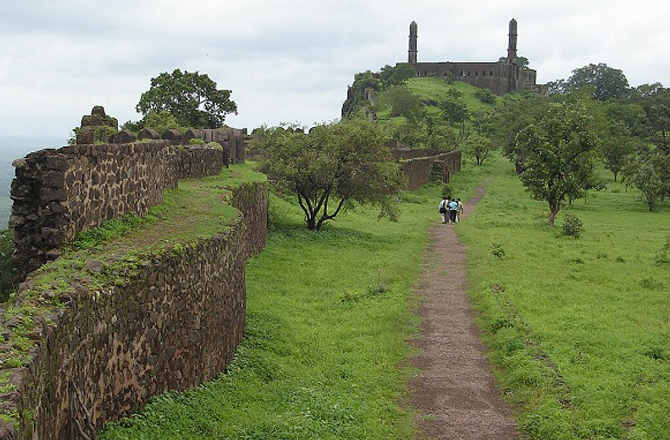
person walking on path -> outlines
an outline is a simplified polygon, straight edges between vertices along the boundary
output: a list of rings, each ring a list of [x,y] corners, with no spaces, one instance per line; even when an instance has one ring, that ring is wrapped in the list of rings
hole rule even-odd
[[[449,215],[449,205],[450,199],[445,196],[443,196],[443,198],[438,207],[438,210],[441,215],[442,221],[443,225],[444,224],[448,223]]]
[[[455,224],[457,220],[458,204],[455,197],[448,203],[449,209],[449,216],[450,222],[451,222]]]
[[[464,211],[464,206],[460,198],[457,198],[456,201],[457,201],[457,205],[456,222],[459,222],[462,215]]]

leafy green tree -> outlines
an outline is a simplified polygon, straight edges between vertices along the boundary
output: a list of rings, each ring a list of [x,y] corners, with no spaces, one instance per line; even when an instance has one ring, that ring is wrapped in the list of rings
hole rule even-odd
[[[658,207],[659,200],[665,189],[665,184],[663,182],[651,155],[629,162],[623,169],[623,181],[629,186],[637,188],[644,196],[649,210],[652,211]]]
[[[384,99],[391,107],[391,117],[404,116],[410,123],[416,123],[422,118],[423,112],[423,108],[421,100],[410,92],[406,87],[400,86],[392,86],[383,93]]]
[[[496,103],[496,97],[491,91],[484,89],[478,88],[472,95],[483,103],[487,104],[491,104],[491,105]]]
[[[590,90],[593,98],[600,101],[605,101],[611,98],[620,98],[626,96],[629,92],[629,84],[627,78],[620,69],[611,68],[604,63],[592,64],[573,70],[571,75],[565,84],[565,90],[569,93],[575,90],[586,88]]]
[[[627,127],[617,120],[611,122],[610,128],[606,136],[602,136],[601,149],[601,153],[606,167],[613,173],[615,182],[616,182],[619,173],[627,163],[631,161],[631,156],[635,151],[636,143],[635,138],[631,136]]]
[[[628,133],[637,138],[647,137],[650,133],[649,123],[644,109],[641,105],[634,103],[626,103],[619,100],[609,102],[605,105],[605,109],[607,119],[614,123],[622,124]]]
[[[128,121],[121,126],[121,130],[128,130],[136,133],[145,128],[150,128],[156,130],[159,134],[169,129],[179,129],[180,127],[178,121],[172,114],[165,110],[159,111],[150,110],[143,118],[138,121]]]
[[[557,214],[566,202],[584,196],[587,190],[596,186],[594,174],[595,165],[594,156],[597,145],[595,133],[591,125],[592,121],[583,105],[578,104],[550,103],[541,118],[520,131],[515,142],[526,154],[524,171],[520,174],[521,181],[533,198],[546,201],[549,206],[548,225],[553,226]]]
[[[521,173],[525,168],[526,152],[523,145],[516,142],[516,136],[521,130],[531,124],[544,113],[549,102],[548,98],[534,94],[526,94],[528,95],[508,96],[504,98],[502,104],[494,108],[486,124],[481,130],[491,139],[509,160],[514,161],[517,174]],[[479,121],[477,117],[474,122]]]
[[[415,67],[408,63],[399,63],[394,66],[387,65],[383,67],[379,73],[379,77],[385,89],[387,87],[401,85],[408,79],[416,76],[416,71]]]
[[[357,204],[371,203],[381,207],[380,216],[387,216],[393,220],[397,217],[394,197],[404,185],[404,177],[396,163],[392,162],[390,149],[385,146],[386,137],[378,125],[364,118],[351,118],[338,123],[319,125],[306,134],[277,129],[266,131],[265,136],[259,139],[258,149],[264,157],[261,167],[280,194],[296,196],[298,204],[304,213],[307,226],[310,230],[320,230],[325,222],[333,219],[342,211]]]
[[[656,82],[651,84],[647,83],[640,85],[631,90],[632,94],[637,96],[641,98],[651,97],[656,95],[664,91],[665,89],[662,83]]]
[[[446,97],[439,102],[439,106],[442,112],[443,120],[452,125],[459,128],[459,138],[462,139],[465,137],[466,126],[466,122],[470,119],[471,115],[466,103],[463,98],[463,94],[456,89],[450,89],[447,93]]]
[[[489,138],[476,134],[472,134],[463,142],[463,149],[466,155],[474,157],[477,165],[482,165],[494,148],[493,142]]]
[[[516,64],[520,66],[523,69],[529,69],[529,66],[530,62],[527,57],[520,56],[516,58]],[[505,56],[501,56],[498,61],[501,62],[505,62],[507,61],[507,57]]]
[[[175,69],[172,73],[165,72],[156,77],[151,79],[151,86],[149,90],[141,95],[140,100],[135,109],[145,116],[151,111],[167,111],[175,117],[181,126],[199,128],[216,128],[223,125],[227,114],[233,113],[237,115],[237,107],[234,101],[230,100],[231,90],[217,89],[217,84],[206,75],[195,72],[183,72],[179,69]]]

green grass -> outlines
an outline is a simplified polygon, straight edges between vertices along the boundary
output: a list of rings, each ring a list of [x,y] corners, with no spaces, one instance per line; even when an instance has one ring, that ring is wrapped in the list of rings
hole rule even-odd
[[[254,257],[247,266],[247,328],[245,337],[228,372],[211,383],[179,395],[172,394],[155,399],[142,413],[106,430],[102,439],[405,439],[415,436],[411,413],[400,405],[406,395],[405,383],[411,371],[403,362],[411,352],[406,342],[416,331],[415,298],[412,293],[417,281],[428,228],[440,220],[437,208],[441,186],[432,185],[421,190],[403,195],[400,222],[378,221],[376,209],[362,207],[325,224],[321,233],[306,230],[298,207],[277,198],[271,198],[271,232],[268,245],[261,255]],[[488,169],[479,168],[456,175],[453,187],[464,197]]]
[[[481,101],[473,96],[477,89],[477,87],[471,85],[460,81],[455,81],[450,84],[444,79],[427,77],[421,78],[411,78],[406,81],[406,86],[410,91],[421,99],[426,99],[439,100],[440,97],[445,97],[447,93],[450,89],[455,89],[459,91],[463,94],[463,99],[471,112],[483,110],[488,110],[493,109],[494,105],[482,103]],[[500,97],[495,98],[500,101]]]
[[[428,100],[439,101],[447,96],[447,92],[451,89],[455,89],[459,91],[463,94],[463,100],[471,113],[492,110],[496,104],[487,104],[482,102],[477,98],[474,95],[478,88],[469,84],[459,81],[455,81],[450,84],[444,78],[428,77],[416,77],[406,80],[405,85],[411,92],[422,100]],[[395,125],[400,125],[407,120],[403,117],[390,117],[390,108],[383,108],[378,111],[377,117],[386,124]],[[435,106],[424,106],[428,115],[437,116],[441,115],[441,111],[439,107]],[[496,97],[497,102],[501,101],[501,97]]]
[[[469,248],[472,295],[481,314],[481,325],[490,332],[487,337],[507,396],[523,409],[520,421],[523,430],[536,439],[670,439],[670,265],[656,263],[670,232],[670,210],[667,205],[659,212],[649,212],[638,193],[611,181],[607,190],[591,194],[586,200],[580,200],[558,216],[555,229],[546,226],[547,208],[545,203],[530,200],[510,167],[490,185],[487,194],[469,220],[460,224],[457,229]],[[560,236],[560,224],[567,211],[583,220],[584,230],[579,239]]]

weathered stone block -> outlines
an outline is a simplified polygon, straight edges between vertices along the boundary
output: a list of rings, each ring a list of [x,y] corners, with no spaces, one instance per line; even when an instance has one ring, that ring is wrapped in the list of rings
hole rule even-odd
[[[46,162],[46,169],[50,170],[54,170],[63,172],[67,170],[69,166],[67,159],[65,156],[56,155],[52,155],[47,157]]]
[[[58,188],[63,188],[65,184],[65,174],[61,171],[51,171],[45,174],[44,180],[44,184],[51,187]]]
[[[121,144],[134,142],[137,140],[137,136],[133,133],[127,130],[121,130],[115,137],[114,142],[118,144]]]
[[[60,201],[67,201],[67,193],[65,189],[60,188],[42,187],[39,191],[39,200],[43,202]]]

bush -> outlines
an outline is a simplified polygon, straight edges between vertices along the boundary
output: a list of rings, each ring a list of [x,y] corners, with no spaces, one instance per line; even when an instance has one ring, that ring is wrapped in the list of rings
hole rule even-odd
[[[477,89],[472,95],[483,103],[488,104],[495,104],[496,102],[496,98],[494,94],[488,90],[484,89]]]
[[[577,216],[570,214],[566,214],[564,220],[562,228],[562,234],[566,236],[570,236],[576,239],[580,237],[581,233],[583,230],[583,224],[581,220]]]
[[[453,195],[453,189],[451,185],[447,183],[443,184],[441,192],[442,197],[446,197],[450,199]]]
[[[656,255],[655,260],[657,265],[670,264],[670,235],[665,237],[665,242],[659,250]]]
[[[492,249],[491,254],[496,257],[500,259],[504,258],[506,254],[504,249],[501,244],[497,243],[494,242],[492,245]]]

